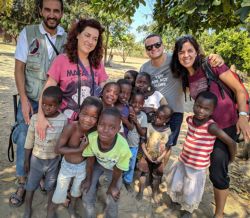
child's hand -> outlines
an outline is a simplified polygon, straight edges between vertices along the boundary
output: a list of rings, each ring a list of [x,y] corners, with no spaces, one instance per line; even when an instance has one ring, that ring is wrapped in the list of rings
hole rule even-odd
[[[25,160],[24,165],[25,170],[26,174],[28,174],[30,170],[30,161],[29,160]]]
[[[91,185],[91,181],[88,179],[86,179],[82,181],[80,189],[82,194],[83,193],[85,192],[86,194],[88,192]]]
[[[147,159],[151,162],[153,163],[154,162],[151,156],[149,155],[147,155]]]
[[[80,150],[82,151],[87,147],[89,143],[88,139],[86,135],[84,135],[81,141],[80,146]]]
[[[153,162],[156,164],[160,164],[162,162],[162,158],[160,157],[159,157]]]
[[[107,194],[110,194],[115,201],[119,200],[120,194],[120,190],[115,186],[109,186],[108,191],[107,189]]]

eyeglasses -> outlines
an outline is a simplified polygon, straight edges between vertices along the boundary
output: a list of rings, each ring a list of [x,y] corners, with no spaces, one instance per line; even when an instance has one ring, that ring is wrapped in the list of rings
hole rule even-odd
[[[150,45],[145,45],[145,47],[147,51],[150,51],[154,48],[152,47],[159,48],[160,48],[162,44],[162,42],[158,42]]]

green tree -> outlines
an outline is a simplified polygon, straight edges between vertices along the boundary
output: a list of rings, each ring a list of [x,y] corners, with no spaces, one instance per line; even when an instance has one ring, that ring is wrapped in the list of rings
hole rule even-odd
[[[206,55],[212,53],[217,53],[221,55],[229,66],[234,64],[240,71],[250,72],[250,40],[247,30],[241,30],[236,28],[227,29],[223,30],[217,34],[215,32],[211,33],[207,31],[204,32],[199,39],[199,41],[206,53]]]
[[[37,5],[38,5],[37,1],[32,1],[24,0],[22,1],[18,0],[15,0],[11,1],[7,1],[5,9],[0,13],[0,25],[4,31],[9,34],[15,39],[16,42],[17,38],[17,37],[21,29],[25,26],[31,23],[36,23],[38,22],[39,14],[37,9]]]
[[[174,28],[178,28],[182,31],[187,33],[191,30],[193,34],[196,34],[202,32],[207,29],[211,28],[219,31],[223,29],[236,26],[242,23],[247,17],[249,13],[250,9],[250,4],[249,0],[236,0],[232,1],[226,0],[195,0],[156,0],[154,12],[154,18],[158,24],[159,31],[162,32],[164,28],[168,23]]]

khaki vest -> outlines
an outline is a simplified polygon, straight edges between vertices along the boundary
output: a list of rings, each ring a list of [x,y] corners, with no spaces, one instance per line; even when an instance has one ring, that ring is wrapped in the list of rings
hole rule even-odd
[[[51,59],[49,61],[47,48],[45,38],[46,36],[40,33],[39,25],[31,25],[26,27],[26,32],[28,44],[28,55],[26,64],[25,69],[25,83],[26,93],[29,98],[35,101],[38,101],[41,92],[43,88],[45,82],[47,78],[46,74],[52,62],[56,56],[56,54],[54,51]],[[60,54],[64,50],[63,46],[66,42],[67,33],[62,34],[64,35],[57,35],[56,40],[55,46]]]

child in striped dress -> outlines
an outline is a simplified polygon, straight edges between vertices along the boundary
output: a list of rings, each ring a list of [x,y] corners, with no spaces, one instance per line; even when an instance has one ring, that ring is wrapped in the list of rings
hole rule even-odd
[[[210,164],[210,155],[213,150],[213,147],[216,137],[227,144],[230,155],[230,160],[233,161],[236,153],[236,143],[221,129],[217,125],[211,118],[212,115],[217,103],[217,97],[212,93],[207,91],[203,91],[196,98],[193,109],[195,115],[187,117],[188,129],[183,148],[179,156],[178,161],[174,163],[167,174],[167,191],[173,203],[177,203],[181,205],[181,210],[185,210],[182,217],[191,217],[193,210],[197,209],[202,198],[206,179],[206,171]]]

